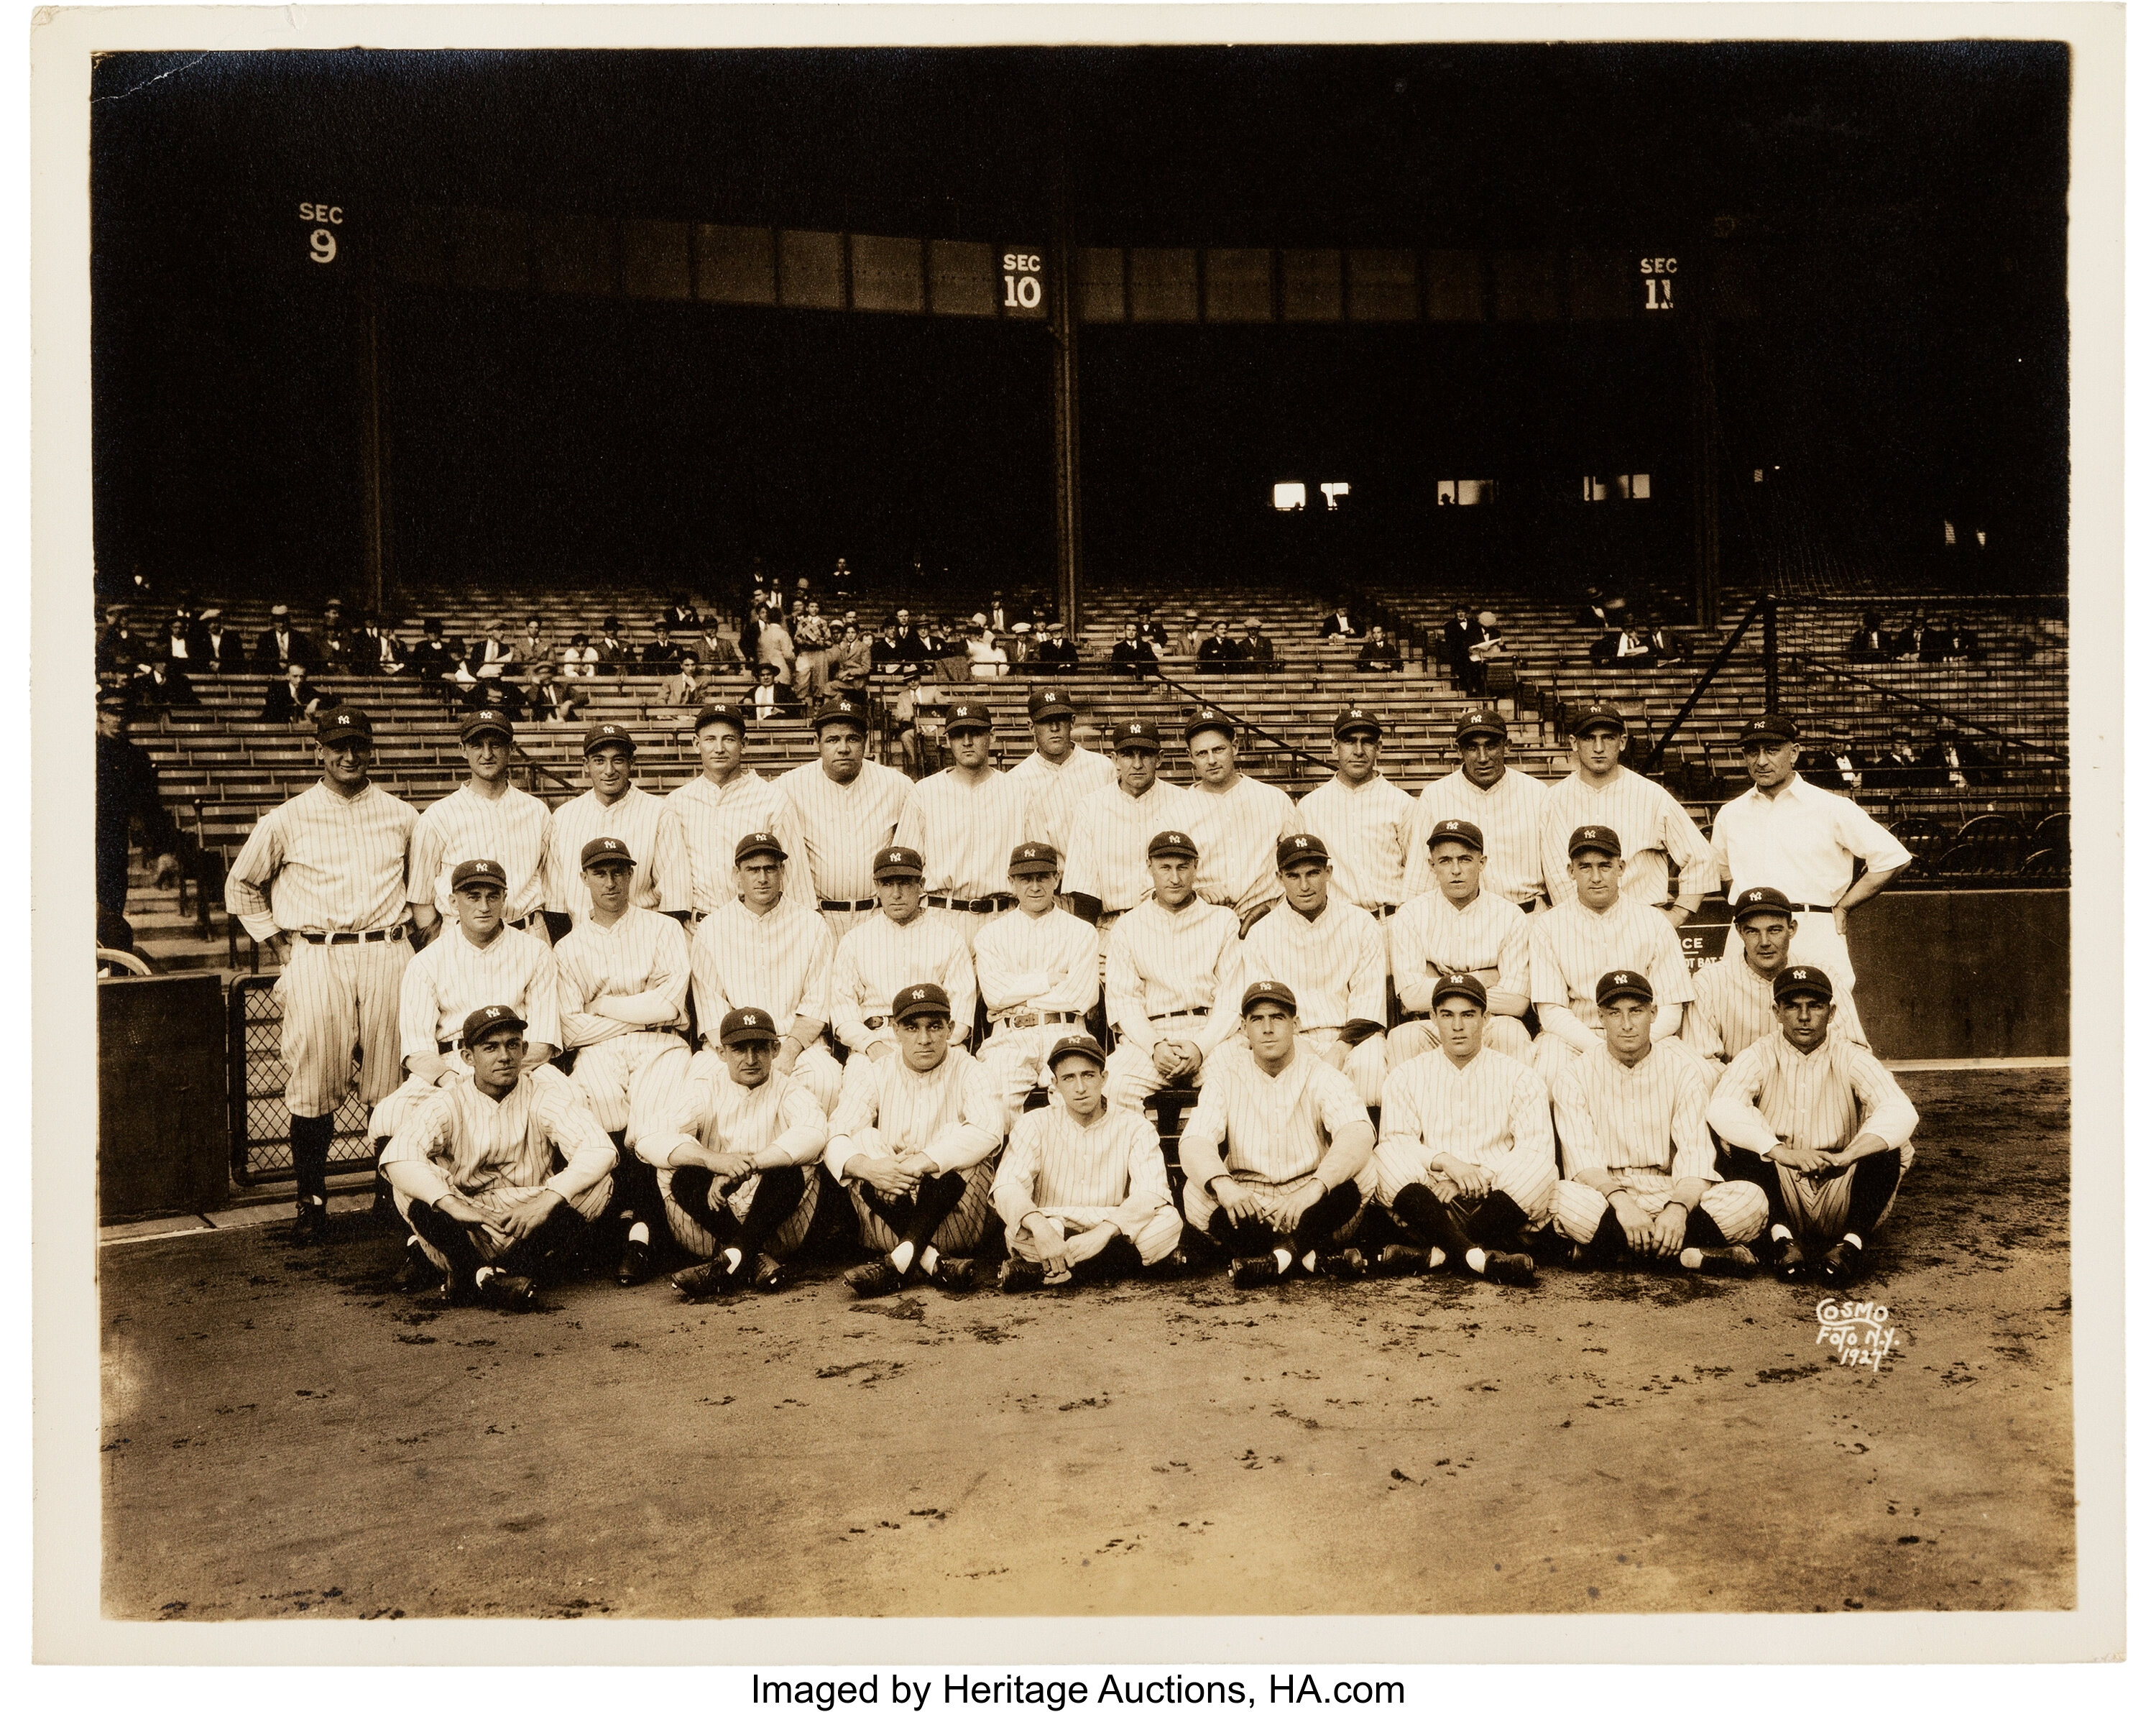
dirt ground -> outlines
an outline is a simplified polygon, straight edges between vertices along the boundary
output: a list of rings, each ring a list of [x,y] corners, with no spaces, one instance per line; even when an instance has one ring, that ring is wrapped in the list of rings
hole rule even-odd
[[[659,1282],[628,1292],[600,1278],[554,1291],[549,1313],[438,1312],[385,1293],[397,1244],[358,1217],[325,1251],[289,1250],[277,1226],[108,1247],[102,1254],[105,1606],[116,1618],[631,1617],[2057,1609],[2074,1604],[2066,1072],[1910,1073],[1918,1157],[1862,1296],[1887,1307],[1897,1339],[1880,1372],[1838,1366],[1817,1338],[1820,1287],[1547,1271],[1530,1293],[1456,1279],[1306,1283],[1239,1294],[1221,1272],[1070,1298],[917,1293],[862,1303],[819,1266],[788,1294],[690,1306]]]

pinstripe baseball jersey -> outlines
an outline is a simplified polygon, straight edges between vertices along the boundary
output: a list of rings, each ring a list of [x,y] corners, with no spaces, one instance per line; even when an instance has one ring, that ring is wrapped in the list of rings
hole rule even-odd
[[[547,1188],[568,1200],[609,1175],[618,1159],[613,1146],[568,1079],[558,1076],[537,1077],[526,1075],[498,1103],[468,1078],[459,1078],[418,1107],[389,1141],[382,1164],[421,1166],[432,1175],[422,1199],[431,1201],[453,1191],[475,1195],[505,1188]]]
[[[1175,1021],[1206,1054],[1238,1030],[1236,1010],[1242,988],[1243,949],[1235,912],[1194,897],[1179,911],[1169,911],[1150,897],[1117,921],[1106,936],[1106,1017],[1123,1041],[1148,1051],[1162,1038],[1157,1019],[1204,1007],[1210,1015]]]
[[[462,1021],[481,1005],[508,1006],[526,1020],[526,1041],[560,1049],[566,1044],[559,1007],[555,955],[546,944],[527,934],[501,928],[484,948],[473,943],[459,924],[454,923],[406,964],[400,985],[399,1046],[404,1059],[435,1052],[441,1041],[459,1041]]]
[[[1065,857],[1064,891],[1096,896],[1106,912],[1128,911],[1150,892],[1145,848],[1154,834],[1165,830],[1188,830],[1189,790],[1158,779],[1142,796],[1133,798],[1117,783],[1080,798],[1070,813],[1069,843],[1063,847]]]
[[[1548,1090],[1537,1073],[1517,1060],[1485,1047],[1464,1066],[1455,1064],[1442,1049],[1424,1053],[1404,1063],[1386,1076],[1379,1144],[1409,1149],[1419,1157],[1426,1172],[1429,1160],[1440,1152],[1490,1169],[1506,1164],[1517,1151],[1543,1161],[1555,1161],[1555,1141]]]
[[[812,1165],[823,1157],[827,1132],[823,1110],[804,1087],[774,1070],[753,1089],[736,1082],[722,1054],[707,1050],[696,1054],[665,1108],[656,1113],[634,1144],[638,1155],[652,1166],[665,1168],[675,1149],[685,1142],[752,1156],[774,1146],[784,1149],[792,1165]]]
[[[1760,976],[1745,959],[1733,928],[1730,936],[1731,952],[1724,959],[1703,964],[1692,976],[1694,999],[1685,1019],[1682,1038],[1702,1054],[1732,1060],[1757,1041],[1779,1034],[1779,1026],[1774,1008],[1771,978]],[[1844,1010],[1838,1008],[1829,1026],[1830,1039],[1847,1039]]]
[[[825,1161],[834,1178],[843,1180],[845,1166],[854,1156],[869,1149],[892,1158],[917,1150],[931,1157],[939,1173],[978,1165],[994,1153],[1004,1139],[1004,1110],[993,1078],[963,1047],[953,1046],[941,1065],[928,1072],[916,1072],[896,1056],[869,1065],[865,1073],[850,1077],[831,1115]]]
[[[663,799],[632,784],[610,808],[601,805],[595,793],[588,791],[556,810],[548,860],[548,909],[567,913],[577,924],[589,918],[591,899],[582,877],[581,851],[587,842],[602,836],[617,837],[627,846],[635,862],[630,902],[636,908],[686,911],[690,907],[689,856],[680,822]]]
[[[467,860],[485,858],[501,864],[506,881],[503,918],[519,922],[545,905],[552,814],[540,799],[511,785],[490,799],[469,782],[420,812],[413,834],[409,892],[410,902],[431,905],[446,922],[455,919],[449,881],[456,866]]]
[[[1382,1026],[1387,1017],[1385,933],[1367,912],[1330,897],[1325,908],[1312,920],[1283,902],[1251,928],[1243,943],[1243,983],[1268,979],[1284,984],[1296,995],[1300,1029],[1337,1029],[1356,1019]]]
[[[1240,910],[1264,902],[1277,902],[1283,894],[1276,862],[1279,841],[1305,830],[1301,813],[1285,792],[1264,781],[1239,774],[1229,789],[1218,793],[1198,785],[1188,790],[1183,827],[1198,847],[1198,892],[1204,899]]]
[[[1406,866],[1417,861],[1423,852],[1409,843],[1409,829],[1415,809],[1414,799],[1381,774],[1374,774],[1358,787],[1349,787],[1337,775],[1304,796],[1298,805],[1305,830],[1324,841],[1333,866],[1331,896],[1363,911],[1401,902],[1409,894],[1404,889]]]
[[[1355,1158],[1337,1145],[1343,1135],[1356,1124],[1369,1130],[1368,1113],[1346,1076],[1300,1046],[1277,1076],[1266,1074],[1247,1050],[1224,1051],[1209,1062],[1197,1105],[1187,1120],[1178,1149],[1188,1180],[1201,1186],[1224,1170],[1241,1181],[1276,1185],[1293,1183],[1315,1172],[1327,1190],[1353,1176],[1368,1155]],[[1353,1169],[1339,1169],[1352,1158]]]
[[[1678,1053],[1655,1046],[1634,1067],[1623,1065],[1606,1049],[1583,1053],[1563,1066],[1551,1089],[1557,1131],[1563,1145],[1564,1175],[1573,1180],[1589,1169],[1719,1181],[1706,1118],[1707,1096],[1705,1082],[1694,1067]]]
[[[973,947],[976,978],[993,1021],[998,1012],[1015,1009],[1083,1014],[1099,998],[1101,938],[1097,931],[1065,910],[1052,908],[1034,918],[1018,909],[1005,913],[980,929]]]
[[[970,953],[957,932],[926,909],[901,928],[879,909],[838,943],[830,977],[831,1024],[834,1036],[851,1050],[860,1051],[877,1041],[893,1039],[887,1026],[871,1031],[864,1018],[888,1015],[893,995],[906,986],[930,982],[942,985],[951,1003],[954,1038],[964,1035],[973,1026],[976,989]]]
[[[1536,1004],[1566,1004],[1582,1023],[1599,1031],[1601,1025],[1594,991],[1601,976],[1614,969],[1630,969],[1645,974],[1661,1007],[1691,1001],[1695,990],[1675,928],[1663,912],[1622,895],[1599,915],[1573,899],[1532,918],[1530,995]]]
[[[1622,897],[1654,907],[1666,904],[1671,897],[1665,852],[1679,864],[1678,892],[1703,894],[1713,887],[1716,867],[1708,842],[1681,805],[1661,786],[1620,765],[1604,788],[1592,789],[1577,772],[1551,785],[1547,794],[1541,836],[1542,864],[1547,890],[1553,904],[1571,900],[1574,889],[1568,871],[1569,833],[1589,823],[1610,827],[1620,835],[1625,866],[1620,885]]]
[[[1114,763],[1107,757],[1075,745],[1061,764],[1051,763],[1036,751],[1009,771],[1010,777],[1024,793],[1026,804],[1024,839],[1046,841],[1067,854],[1075,804],[1091,793],[1117,784]]]
[[[366,932],[390,927],[406,918],[410,845],[418,815],[409,805],[371,784],[350,799],[319,783],[269,810],[258,822],[227,874],[226,908],[258,942],[278,932]]]
[[[669,793],[664,800],[680,825],[690,864],[690,907],[706,915],[720,910],[737,897],[735,851],[741,838],[752,832],[773,832],[790,859],[802,850],[802,834],[793,805],[773,782],[745,768],[721,787],[701,774]],[[781,907],[801,907],[798,900],[783,897]]]
[[[1404,897],[1410,898],[1436,889],[1428,858],[1428,838],[1439,820],[1463,819],[1481,829],[1486,842],[1482,889],[1517,906],[1546,894],[1542,841],[1543,814],[1550,787],[1539,779],[1508,766],[1488,791],[1473,784],[1462,768],[1430,783],[1420,794],[1409,830]]]
[[[1488,991],[1530,996],[1532,959],[1531,919],[1516,906],[1493,894],[1486,884],[1466,906],[1456,906],[1440,892],[1432,891],[1410,899],[1389,923],[1390,967],[1395,990],[1404,1012],[1429,1013],[1433,990],[1439,973],[1475,973]]]
[[[850,786],[839,786],[824,773],[820,762],[812,761],[782,774],[777,786],[793,805],[801,829],[808,884],[817,899],[855,902],[874,897],[873,856],[891,842],[913,786],[905,775],[872,760],[864,760],[859,774]]]
[[[690,972],[687,938],[679,922],[656,912],[631,908],[608,927],[589,917],[578,925],[556,949],[565,1046],[583,1046],[643,1029],[678,1027],[686,1022],[684,1005]],[[601,998],[637,1002],[623,1006],[625,1016],[605,1015],[591,1008]]]
[[[720,1021],[731,1009],[753,1007],[766,1010],[785,1035],[805,1021],[818,1033],[829,1017],[829,985],[835,946],[831,933],[814,912],[779,905],[760,917],[737,899],[701,925],[690,949],[690,964],[700,1031],[713,1038]]]
[[[1015,1231],[1027,1213],[1062,1208],[1115,1208],[1113,1224],[1132,1236],[1156,1212],[1169,1205],[1168,1183],[1157,1130],[1137,1114],[1104,1107],[1090,1125],[1079,1123],[1058,1097],[1045,1107],[1023,1113],[1014,1126],[994,1178],[994,1203],[1008,1230]]]
[[[900,815],[895,841],[922,854],[924,888],[928,893],[975,899],[1011,892],[1007,871],[1012,849],[1024,840],[1027,802],[1024,790],[1007,773],[991,769],[979,784],[970,784],[957,769],[950,767],[915,785]]]
[[[1714,818],[1711,846],[1714,876],[1730,879],[1732,897],[1755,887],[1774,887],[1794,902],[1832,906],[1853,881],[1853,859],[1862,858],[1869,872],[1892,870],[1910,861],[1910,851],[1855,802],[1794,777],[1772,799],[1753,788],[1721,805]]]
[[[1778,1034],[1762,1039],[1736,1055],[1716,1084],[1705,1115],[1711,1128],[1725,1141],[1763,1155],[1781,1142],[1822,1151],[1834,1151],[1868,1131],[1902,1151],[1905,1169],[1913,1150],[1907,1146],[1919,1116],[1890,1072],[1865,1048],[1830,1036],[1807,1055]]]

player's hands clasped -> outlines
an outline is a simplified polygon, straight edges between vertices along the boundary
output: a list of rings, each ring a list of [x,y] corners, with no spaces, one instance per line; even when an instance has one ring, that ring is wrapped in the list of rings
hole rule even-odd
[[[1431,1176],[1433,1190],[1442,1202],[1447,1203],[1462,1195],[1477,1200],[1489,1194],[1494,1180],[1486,1167],[1447,1154],[1440,1154],[1432,1162]]]
[[[1322,1184],[1313,1179],[1290,1194],[1276,1201],[1265,1213],[1266,1221],[1276,1231],[1283,1234],[1293,1233],[1304,1217],[1323,1197],[1325,1190]]]
[[[1245,1220],[1262,1216],[1264,1209],[1247,1186],[1230,1176],[1217,1177],[1209,1187],[1214,1192],[1218,1206],[1228,1216],[1231,1225],[1240,1226]]]
[[[552,1190],[542,1190],[526,1200],[504,1212],[500,1217],[498,1226],[512,1242],[522,1240],[536,1232],[551,1215],[555,1207],[563,1204],[562,1197]]]
[[[863,1157],[853,1161],[850,1168],[852,1173],[886,1195],[901,1196],[912,1194],[918,1186],[920,1173],[907,1170],[901,1159]]]
[[[1844,1162],[1829,1153],[1786,1142],[1779,1144],[1765,1155],[1768,1159],[1806,1175],[1823,1175],[1838,1170]]]

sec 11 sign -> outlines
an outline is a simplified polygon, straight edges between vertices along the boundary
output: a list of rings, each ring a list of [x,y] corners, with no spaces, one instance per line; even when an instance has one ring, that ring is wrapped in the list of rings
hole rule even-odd
[[[344,210],[341,206],[315,202],[303,202],[298,204],[300,218],[309,224],[308,258],[316,264],[328,265],[335,260],[338,253],[337,236],[330,228],[343,224]]]

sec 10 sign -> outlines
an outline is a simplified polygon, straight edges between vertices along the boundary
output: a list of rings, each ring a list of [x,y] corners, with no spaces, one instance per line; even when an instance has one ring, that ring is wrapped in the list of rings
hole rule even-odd
[[[1001,253],[1002,309],[1006,315],[1039,315],[1043,311],[1045,261],[1040,252],[1015,249]]]
[[[303,202],[298,204],[300,218],[309,224],[306,251],[311,262],[324,265],[333,263],[338,254],[337,236],[331,228],[343,224],[344,211],[341,206],[314,202]]]

